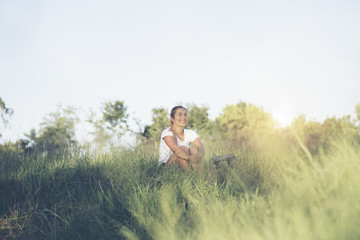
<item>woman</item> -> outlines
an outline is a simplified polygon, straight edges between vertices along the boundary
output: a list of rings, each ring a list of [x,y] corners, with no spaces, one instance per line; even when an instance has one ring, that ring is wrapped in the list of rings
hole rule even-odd
[[[204,154],[204,147],[199,137],[195,131],[184,128],[188,122],[187,109],[181,106],[176,106],[171,110],[170,117],[170,126],[162,131],[161,138],[159,153],[159,165],[167,166],[175,162],[177,164],[187,170],[189,169],[190,165],[197,169],[202,170],[203,166],[202,158]]]

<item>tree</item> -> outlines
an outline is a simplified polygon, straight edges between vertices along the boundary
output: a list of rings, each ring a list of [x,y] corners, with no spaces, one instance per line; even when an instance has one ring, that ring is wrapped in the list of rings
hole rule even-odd
[[[326,152],[334,141],[340,138],[346,138],[351,142],[359,139],[357,134],[358,132],[354,122],[349,114],[341,118],[336,118],[334,117],[325,119],[323,123],[321,123],[314,121],[307,121],[304,115],[300,115],[300,116],[294,119],[290,127],[292,130],[292,134],[289,134],[288,139],[294,146],[298,145],[299,139],[303,145],[304,144],[311,154],[318,154],[322,150]]]
[[[228,105],[223,109],[223,113],[216,119],[216,124],[222,134],[232,140],[237,141],[246,142],[255,136],[264,135],[274,130],[275,123],[272,118],[271,114],[267,113],[261,108],[254,106],[256,105],[249,104],[241,101],[235,105]]]
[[[13,110],[7,107],[6,106],[5,102],[0,97],[0,115],[1,119],[0,122],[0,129],[1,131],[2,125],[5,128],[8,124],[8,118],[12,116],[13,112]],[[0,131],[0,138],[1,138],[2,135]]]
[[[20,141],[23,149],[28,152],[36,152],[56,155],[61,154],[67,151],[72,147],[76,145],[75,134],[75,126],[79,119],[76,113],[76,109],[72,107],[63,108],[59,106],[57,111],[51,113],[44,117],[44,121],[40,125],[40,129],[37,133],[35,129],[31,130],[30,134],[26,134],[27,139]]]
[[[89,122],[93,125],[94,131],[90,132],[90,134],[94,136],[94,138],[92,142],[96,144],[97,146],[97,148],[101,149],[105,146],[106,146],[112,135],[111,134],[107,128],[106,128],[104,123],[102,119],[98,120],[95,119],[95,114],[93,113],[91,113],[91,115],[87,122]]]
[[[167,110],[163,108],[156,108],[152,109],[152,124],[150,125],[145,126],[144,133],[143,131],[142,136],[146,138],[147,140],[151,140],[158,141],[160,138],[161,133],[163,129],[169,126],[169,118],[170,118]]]
[[[355,112],[357,117],[357,141],[360,142],[360,104],[357,104],[355,108]]]
[[[116,138],[118,139],[125,134],[125,132],[129,130],[128,128],[127,119],[128,119],[127,108],[124,103],[124,102],[116,100],[117,101],[108,101],[103,103],[100,109],[102,115],[100,119],[96,119],[95,114],[93,112],[88,120],[93,126],[96,131],[90,132],[94,137],[94,141],[97,145],[97,147],[101,149],[108,144],[111,139]]]
[[[128,129],[127,121],[128,115],[126,114],[127,108],[122,101],[113,101],[115,102],[108,101],[103,104],[102,111],[103,117],[103,121],[109,125],[108,128],[114,131]]]
[[[360,121],[360,104],[357,104],[355,108],[355,112],[357,117],[357,120]]]
[[[187,128],[189,128],[195,130],[201,135],[210,135],[212,134],[213,126],[213,122],[209,119],[208,114],[208,112],[209,108],[204,106],[200,107],[199,107],[194,104],[191,104],[187,106],[187,107],[189,119],[187,124]]]
[[[313,154],[314,154],[318,153],[320,148],[324,149],[326,140],[325,142],[326,137],[325,137],[323,129],[323,125],[321,123],[314,121],[309,121],[305,126],[304,130],[305,140],[305,144],[309,151]]]
[[[289,136],[289,137],[294,144],[297,141],[294,135],[296,135],[298,139],[305,143],[306,140],[305,129],[307,123],[305,114],[301,114],[294,118],[290,125],[291,133]]]

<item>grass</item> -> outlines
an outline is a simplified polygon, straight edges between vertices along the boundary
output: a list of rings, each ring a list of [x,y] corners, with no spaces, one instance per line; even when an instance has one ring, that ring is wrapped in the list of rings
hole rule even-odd
[[[133,149],[113,148],[104,155],[82,150],[65,156],[56,156],[52,158],[36,157],[26,157],[11,149],[0,152],[0,238],[9,239],[271,239],[360,239],[360,207],[360,145],[340,141],[333,145],[327,153],[311,156],[303,149],[299,151],[286,147],[275,139],[249,148],[234,144],[226,145],[218,141],[206,142],[205,169],[202,174],[193,171],[185,172],[178,168],[157,168],[157,146],[139,146]],[[210,156],[234,153],[240,159],[232,166],[214,169],[209,162]]]

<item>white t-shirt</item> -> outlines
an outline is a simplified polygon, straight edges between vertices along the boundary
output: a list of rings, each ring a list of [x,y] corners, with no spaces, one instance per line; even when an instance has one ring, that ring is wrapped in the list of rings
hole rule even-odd
[[[166,163],[172,155],[173,153],[167,144],[165,143],[164,138],[166,136],[170,136],[174,137],[173,133],[170,129],[170,126],[162,131],[160,144],[159,153],[159,165],[163,163]],[[177,142],[178,146],[185,146],[189,148],[190,148],[190,144],[197,138],[199,137],[197,133],[195,131],[187,129],[184,129],[184,139],[183,141],[177,137]]]

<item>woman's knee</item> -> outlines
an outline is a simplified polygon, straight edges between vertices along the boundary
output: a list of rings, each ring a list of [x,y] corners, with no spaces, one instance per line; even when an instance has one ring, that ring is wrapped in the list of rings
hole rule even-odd
[[[194,146],[192,146],[189,150],[190,154],[193,155],[199,153],[199,150]]]

